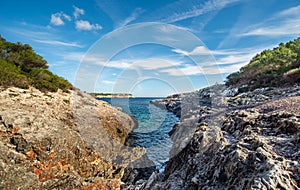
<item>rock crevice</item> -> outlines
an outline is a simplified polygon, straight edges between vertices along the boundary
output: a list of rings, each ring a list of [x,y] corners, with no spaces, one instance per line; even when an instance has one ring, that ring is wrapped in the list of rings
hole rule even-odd
[[[231,189],[300,189],[300,183],[300,154],[299,150],[300,122],[300,86],[281,88],[266,88],[240,94],[234,89],[227,89],[223,86],[219,85],[190,93],[174,95],[162,100],[152,101],[156,105],[166,108],[182,118],[170,133],[172,139],[174,143],[170,155],[170,160],[164,172],[164,176],[153,173],[150,179],[142,184],[130,187],[133,189]]]

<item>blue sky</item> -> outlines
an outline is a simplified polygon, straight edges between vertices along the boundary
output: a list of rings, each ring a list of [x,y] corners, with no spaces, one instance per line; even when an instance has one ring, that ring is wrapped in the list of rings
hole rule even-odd
[[[31,46],[48,61],[51,71],[65,78],[83,90],[101,92],[127,92],[132,93],[136,96],[164,96],[179,92],[190,91],[219,82],[223,82],[228,74],[236,71],[242,66],[248,63],[254,55],[265,49],[271,49],[281,42],[292,40],[300,36],[300,0],[266,0],[262,1],[254,0],[163,0],[120,0],[60,1],[56,0],[48,1],[39,1],[35,0],[21,1],[0,1],[0,34],[9,41],[27,43]]]

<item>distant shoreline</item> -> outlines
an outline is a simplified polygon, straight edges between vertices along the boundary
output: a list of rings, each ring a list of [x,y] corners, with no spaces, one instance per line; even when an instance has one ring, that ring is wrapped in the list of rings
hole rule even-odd
[[[89,94],[96,98],[133,98],[135,97],[131,94],[127,93],[91,93]]]

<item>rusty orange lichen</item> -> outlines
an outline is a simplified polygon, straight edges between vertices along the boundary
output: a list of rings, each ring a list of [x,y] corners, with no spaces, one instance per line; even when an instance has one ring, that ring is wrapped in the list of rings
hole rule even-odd
[[[19,130],[19,128],[15,127],[13,127],[12,132],[12,134],[14,134],[18,132]]]
[[[33,150],[31,150],[25,153],[27,157],[31,160],[35,158],[36,156]]]

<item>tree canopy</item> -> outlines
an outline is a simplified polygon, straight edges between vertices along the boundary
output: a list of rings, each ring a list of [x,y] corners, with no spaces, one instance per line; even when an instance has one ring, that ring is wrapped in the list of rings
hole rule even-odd
[[[289,85],[300,82],[300,38],[293,40],[287,43],[280,43],[278,47],[277,47],[272,50],[265,50],[255,56],[250,62],[250,63],[240,69],[238,72],[230,74],[227,78],[226,84],[229,86],[246,86],[246,90],[251,90],[257,88],[271,86]]]
[[[16,43],[8,42],[0,35],[0,69],[1,73],[0,78],[0,86],[14,86],[24,88],[28,88],[29,86],[33,86],[43,91],[56,91],[60,89],[67,91],[67,90],[72,88],[72,86],[69,82],[62,78],[52,73],[48,69],[48,64],[46,60],[41,56],[34,52],[33,48],[27,44],[23,44],[19,42]]]
[[[6,61],[14,64],[22,69],[22,70],[27,71],[31,69],[32,68],[40,68],[47,69],[48,67],[48,63],[43,58],[43,57],[35,53],[31,46],[27,44],[23,44],[19,42],[15,43],[7,42],[0,34],[0,59],[6,60]]]

